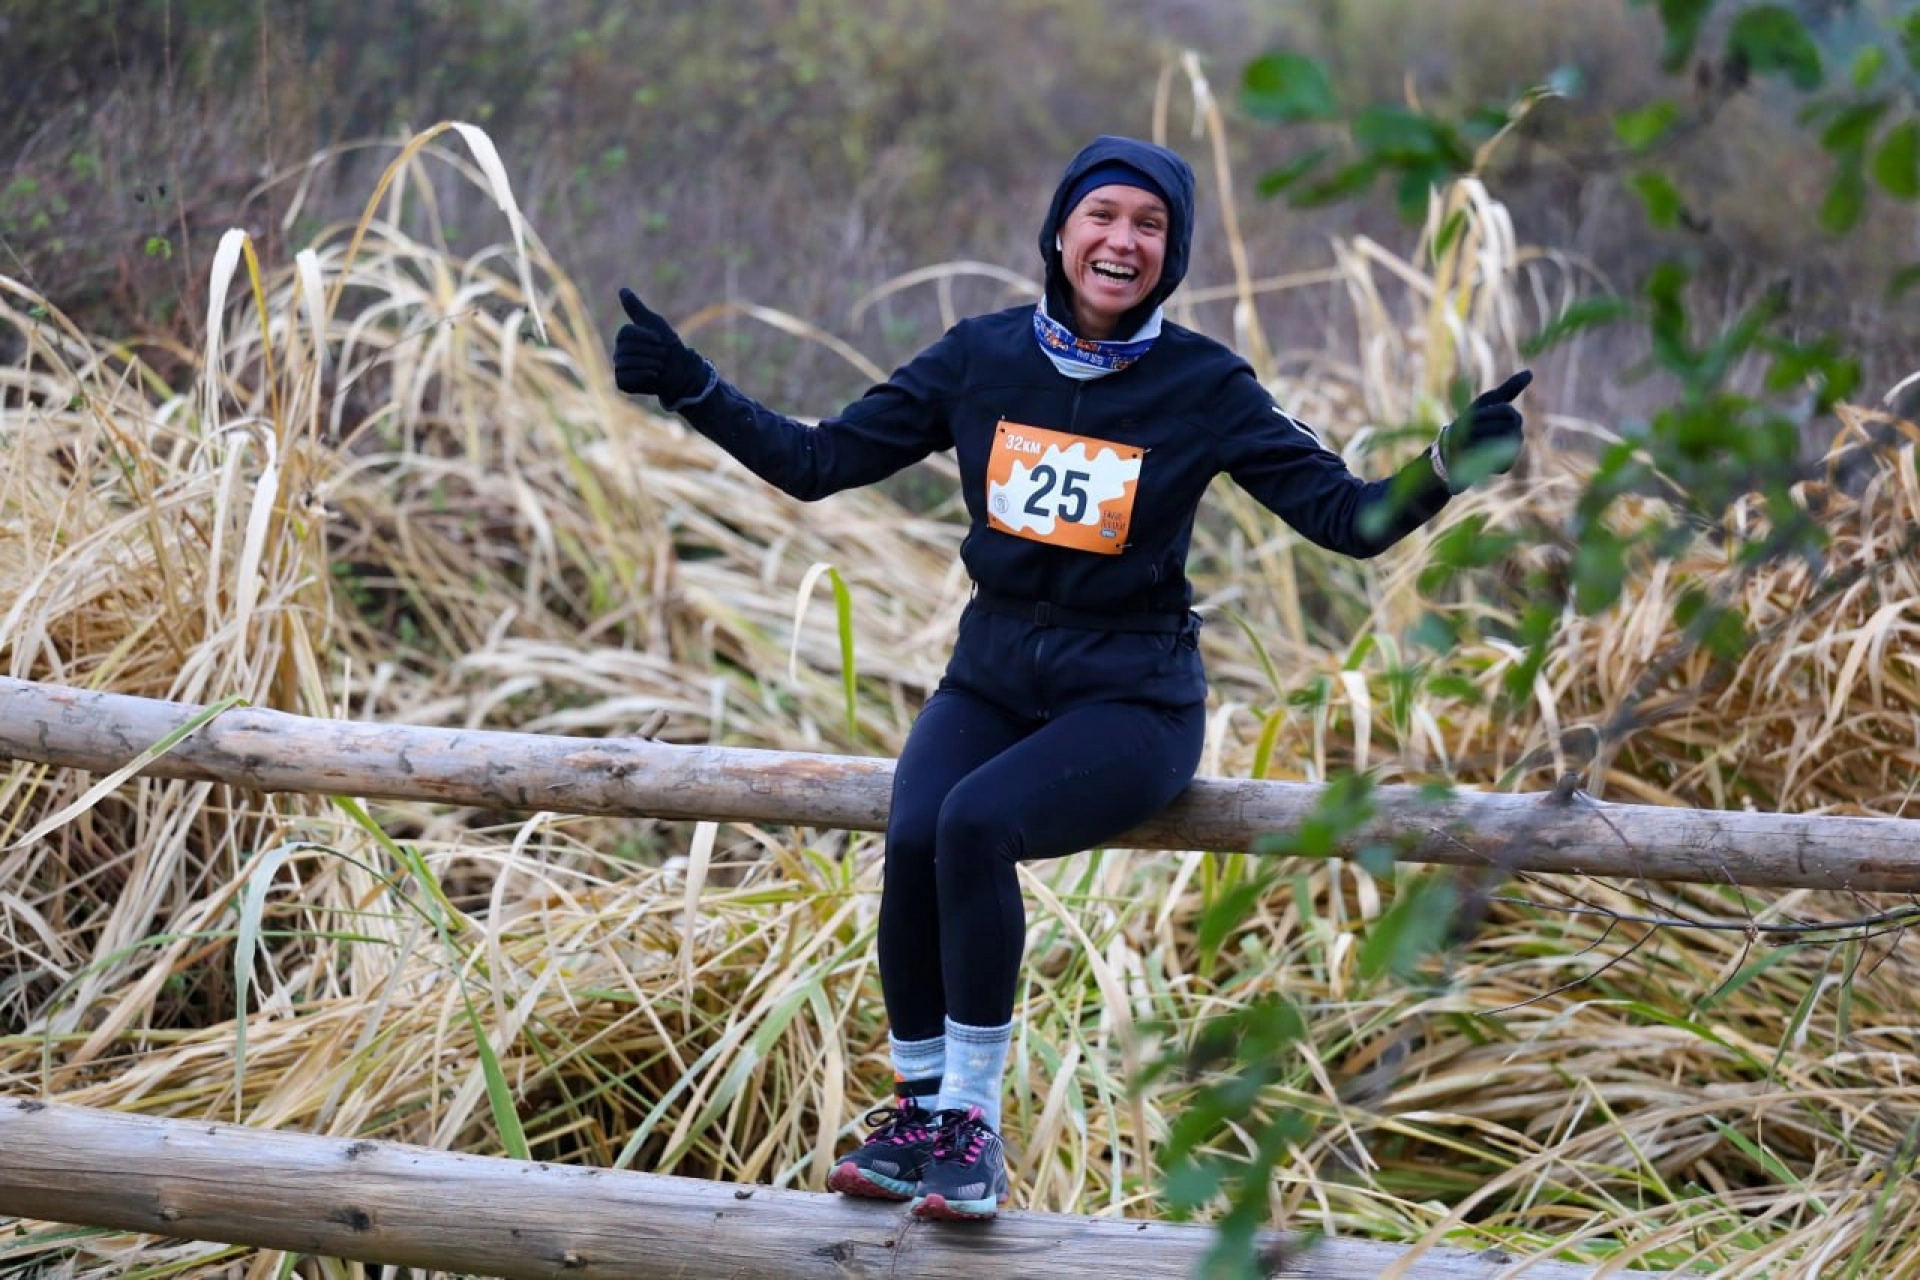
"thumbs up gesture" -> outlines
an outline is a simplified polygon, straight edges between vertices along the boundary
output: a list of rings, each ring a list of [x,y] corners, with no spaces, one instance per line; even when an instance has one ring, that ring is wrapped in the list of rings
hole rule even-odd
[[[1430,452],[1435,473],[1456,495],[1487,474],[1508,472],[1516,459],[1523,439],[1523,416],[1513,402],[1532,380],[1531,372],[1523,369],[1494,389],[1481,393],[1456,420],[1443,427]]]
[[[713,373],[706,361],[684,343],[669,322],[647,307],[631,290],[622,288],[618,295],[629,321],[620,327],[613,342],[613,365],[617,386],[624,393],[656,395],[670,410],[700,395],[709,384]]]

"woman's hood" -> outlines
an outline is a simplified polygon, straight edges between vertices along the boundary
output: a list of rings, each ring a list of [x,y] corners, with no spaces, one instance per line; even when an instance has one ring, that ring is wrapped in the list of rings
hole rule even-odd
[[[1133,332],[1178,286],[1187,271],[1192,234],[1196,177],[1188,163],[1177,153],[1152,143],[1120,136],[1100,135],[1071,160],[1055,189],[1039,236],[1050,315],[1071,326],[1072,314],[1061,254],[1055,243],[1059,227],[1071,210],[1065,207],[1067,197],[1080,178],[1096,166],[1113,161],[1126,164],[1149,178],[1168,196],[1170,224],[1160,281],[1146,299],[1121,319],[1121,334]]]

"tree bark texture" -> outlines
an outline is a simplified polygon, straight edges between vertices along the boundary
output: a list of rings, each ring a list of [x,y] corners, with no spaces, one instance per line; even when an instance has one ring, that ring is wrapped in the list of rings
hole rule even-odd
[[[586,738],[333,720],[244,707],[224,711],[138,770],[152,776],[212,781],[245,789],[429,801],[495,809],[780,824],[868,831],[884,830],[894,762],[886,759],[669,744],[634,738]],[[1385,785],[1375,790],[1373,820],[1331,852],[1346,854],[1372,841],[1388,844],[1399,860],[1518,871],[1780,888],[1920,892],[1920,820],[1685,809],[1601,802],[1574,788],[1525,795]],[[103,773],[122,768],[203,710],[186,704],[0,678],[0,757]],[[1114,848],[1264,852],[1312,814],[1323,789],[1306,784],[1202,777],[1156,817],[1108,843]]]
[[[110,1112],[15,1097],[0,1100],[0,1214],[363,1261],[513,1278],[613,1280],[993,1280],[997,1277],[1126,1277],[1130,1280],[1189,1280],[1210,1242],[1207,1226],[1010,1211],[987,1224],[917,1223],[899,1205],[818,1193],[706,1182],[680,1177],[457,1154],[423,1147]],[[1285,1255],[1285,1240],[1275,1235],[1275,1280],[1354,1280],[1393,1271],[1404,1280],[1549,1280],[1648,1274],[1524,1260],[1496,1251],[1404,1247],[1349,1239],[1324,1239]]]

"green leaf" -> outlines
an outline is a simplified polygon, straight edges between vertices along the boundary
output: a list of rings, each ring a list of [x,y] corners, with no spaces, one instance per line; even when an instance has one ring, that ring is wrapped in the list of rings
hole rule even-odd
[[[1451,928],[1458,905],[1458,891],[1451,879],[1443,875],[1429,875],[1404,883],[1391,908],[1369,926],[1358,956],[1359,972],[1370,981],[1390,974],[1402,978],[1412,977],[1426,958],[1439,950]]]
[[[1552,600],[1538,600],[1525,607],[1517,635],[1525,653],[1521,661],[1511,664],[1502,678],[1502,691],[1507,698],[1517,702],[1529,701],[1535,694],[1534,683],[1545,664],[1549,645],[1559,621],[1560,610]]]
[[[1872,99],[1847,105],[1833,112],[1831,120],[1821,134],[1821,145],[1830,152],[1842,158],[1864,153],[1875,128],[1890,106],[1886,99]]]
[[[1632,151],[1641,152],[1648,150],[1669,132],[1680,118],[1679,107],[1671,101],[1662,99],[1637,110],[1623,112],[1615,117],[1613,124],[1616,137]]]
[[[1598,465],[1576,505],[1576,518],[1569,530],[1576,538],[1583,535],[1586,527],[1600,518],[1609,504],[1621,494],[1635,492],[1651,478],[1648,464],[1639,458],[1638,452],[1647,434],[1646,423],[1627,425],[1627,438],[1602,450]]]
[[[1177,1213],[1190,1213],[1211,1201],[1221,1190],[1221,1171],[1217,1163],[1211,1160],[1191,1160],[1183,1162],[1168,1172],[1164,1179],[1163,1192],[1170,1206]]]
[[[1395,852],[1391,846],[1375,841],[1363,843],[1355,852],[1355,859],[1364,871],[1376,879],[1388,879],[1392,874],[1396,863]]]
[[[330,796],[331,802],[338,807],[390,857],[409,872],[428,898],[427,917],[444,936],[449,927],[462,932],[471,926],[471,921],[452,903],[429,864],[414,845],[399,843],[374,821],[358,799],[344,796]]]
[[[1431,700],[1457,702],[1468,707],[1476,707],[1482,704],[1484,697],[1479,687],[1465,676],[1444,674],[1430,677],[1426,685],[1427,694]]]
[[[1759,344],[1764,334],[1787,311],[1788,293],[1784,283],[1776,283],[1763,291],[1755,303],[1724,326],[1702,353],[1698,373],[1702,382],[1718,385],[1726,380],[1735,364]]]
[[[1735,610],[1719,604],[1699,588],[1689,588],[1676,603],[1673,620],[1717,657],[1727,661],[1736,661],[1747,649],[1751,642],[1740,614]]]
[[[465,1014],[472,1031],[489,1105],[504,1151],[509,1157],[523,1161],[531,1159],[531,1151],[518,1115],[512,1091],[488,1033],[463,981],[461,991]]]
[[[1338,774],[1326,785],[1313,810],[1290,832],[1280,832],[1262,839],[1261,852],[1322,859],[1333,855],[1374,815],[1373,781],[1364,774]]]
[[[1568,306],[1538,333],[1523,341],[1520,348],[1522,354],[1529,356],[1540,354],[1576,333],[1610,324],[1631,317],[1633,306],[1627,299],[1609,296],[1583,299]]]
[[[1742,442],[1737,415],[1721,413],[1721,397],[1710,397],[1707,404],[1661,410],[1654,417],[1655,436],[1660,445],[1670,453],[1662,461],[1668,465],[1692,464],[1702,469],[1682,480],[1683,487],[1688,479],[1701,486],[1715,478],[1705,473],[1721,454],[1732,450],[1737,452]]]
[[[1517,534],[1503,531],[1489,531],[1486,517],[1476,514],[1463,519],[1444,530],[1436,539],[1429,554],[1430,562],[1444,568],[1458,570],[1477,568],[1496,563],[1508,555],[1522,541]]]
[[[1279,168],[1261,175],[1256,184],[1256,193],[1263,198],[1270,198],[1294,185],[1322,164],[1330,153],[1329,148],[1319,147],[1310,150]]]
[[[1445,185],[1452,174],[1444,166],[1437,164],[1420,164],[1408,167],[1403,174],[1397,192],[1397,206],[1402,216],[1410,222],[1418,222],[1425,217],[1435,189]]]
[[[1430,158],[1434,151],[1433,129],[1426,116],[1418,113],[1396,108],[1374,106],[1362,109],[1355,117],[1352,125],[1355,142],[1369,153],[1397,160]]]
[[[1817,388],[1819,413],[1829,412],[1834,404],[1852,394],[1861,383],[1860,363],[1842,354],[1837,339],[1828,334],[1805,344],[1771,340],[1761,344],[1773,355],[1773,362],[1767,369],[1765,383],[1767,390],[1774,393],[1794,391],[1812,384]]]
[[[1920,11],[1916,11],[1905,18],[1899,28],[1901,46],[1909,67],[1916,74],[1920,74]]]
[[[1276,52],[1257,59],[1247,67],[1243,81],[1242,104],[1248,112],[1257,117],[1287,122],[1328,120],[1337,116],[1339,108],[1325,70],[1314,60],[1296,53]]]
[[[1684,201],[1675,185],[1662,171],[1646,170],[1635,174],[1629,180],[1629,185],[1641,201],[1650,222],[1657,227],[1669,229],[1676,225],[1685,206]]]
[[[1287,700],[1290,706],[1298,710],[1311,712],[1327,705],[1332,695],[1331,683],[1326,676],[1316,674],[1301,688],[1289,693]]]
[[[1761,75],[1782,75],[1797,88],[1809,92],[1817,90],[1824,84],[1824,71],[1819,51],[1806,27],[1791,9],[1779,4],[1763,4],[1742,11],[1735,19],[1728,37],[1728,52]]]
[[[1473,149],[1456,128],[1428,114],[1396,108],[1376,106],[1364,109],[1355,116],[1352,125],[1355,142],[1361,149],[1377,158],[1402,166],[1434,166],[1455,173],[1471,171],[1474,160]]]
[[[1352,163],[1296,193],[1293,203],[1303,208],[1318,207],[1334,203],[1365,190],[1371,185],[1382,166],[1382,162],[1373,158],[1366,158]]]
[[[785,1033],[799,1012],[813,1002],[819,991],[820,979],[816,976],[780,996],[741,1046],[736,1043],[733,1061],[688,1128],[680,1131],[678,1142],[668,1146],[660,1159],[671,1164],[701,1141],[720,1116],[737,1105],[740,1095],[765,1067],[769,1050]],[[724,1046],[729,1042],[724,1039],[717,1043]]]
[[[300,840],[282,845],[255,859],[247,869],[247,886],[241,903],[234,956],[235,1028],[234,1066],[235,1122],[243,1118],[247,1049],[248,1003],[266,896],[275,874],[288,859],[299,853],[320,851],[321,847]]]
[[[1584,614],[1594,615],[1609,607],[1618,599],[1627,575],[1627,542],[1603,527],[1589,529],[1576,546],[1571,566],[1576,607]]]
[[[1275,711],[1266,717],[1254,750],[1248,776],[1257,779],[1267,778],[1279,732],[1285,722],[1286,717],[1284,711]]]
[[[1225,615],[1242,633],[1257,658],[1271,688],[1276,691],[1282,690],[1283,684],[1278,669],[1261,636],[1243,614],[1236,610],[1227,610]]]
[[[1417,666],[1394,665],[1385,676],[1389,694],[1389,721],[1402,737],[1410,734],[1410,717],[1415,697],[1424,681],[1424,669]]]
[[[1662,68],[1669,72],[1679,71],[1691,57],[1706,19],[1716,0],[1658,0],[1657,6],[1665,31],[1660,60]]]
[[[1202,955],[1215,956],[1230,935],[1246,921],[1254,906],[1271,887],[1263,877],[1236,886],[1207,905],[1202,912],[1196,937],[1196,945]]]
[[[1690,272],[1682,265],[1669,261],[1658,265],[1650,275],[1645,289],[1650,306],[1649,330],[1652,337],[1655,357],[1664,368],[1677,372],[1691,368],[1697,359],[1689,344],[1684,291],[1690,280]]]
[[[1450,653],[1462,643],[1458,626],[1447,615],[1429,610],[1413,625],[1406,638],[1410,645],[1437,653]],[[1427,578],[1422,576],[1422,592],[1430,590]]]
[[[1522,105],[1547,95],[1537,90],[1523,91],[1514,104],[1504,105],[1483,104],[1469,109],[1459,123],[1460,131],[1463,137],[1474,140],[1476,144],[1487,142],[1515,121]]]
[[[1783,1186],[1798,1190],[1806,1185],[1792,1170],[1770,1151],[1764,1148],[1717,1117],[1709,1117],[1709,1122],[1729,1143],[1737,1148],[1753,1162],[1761,1166],[1774,1181]],[[1813,1202],[1817,1206],[1819,1202],[1816,1197]]]
[[[1742,967],[1733,977],[1698,1001],[1695,1006],[1695,1014],[1710,1008],[1732,996],[1754,979],[1760,976],[1780,962],[1796,957],[1802,949],[1795,947],[1782,947],[1763,955],[1757,960]]]
[[[835,568],[829,568],[827,572],[834,598],[841,663],[847,730],[850,739],[857,736],[858,707],[857,690],[857,671],[851,594],[843,578]]]
[[[1380,647],[1379,633],[1369,632],[1356,641],[1342,661],[1341,667],[1342,671],[1359,671],[1363,669],[1368,660]]]
[[[1872,176],[1885,191],[1898,198],[1910,200],[1920,196],[1920,119],[1908,119],[1890,129],[1874,154],[1871,169]]]
[[[1444,257],[1456,243],[1467,226],[1467,214],[1465,209],[1456,209],[1444,221],[1434,240],[1431,256],[1435,261]]]
[[[1880,47],[1870,45],[1860,50],[1854,61],[1850,74],[1851,85],[1856,92],[1864,92],[1871,88],[1884,69],[1887,58],[1885,51]]]
[[[1910,290],[1920,287],[1920,260],[1905,265],[1894,272],[1887,284],[1886,295],[1889,301],[1898,301]]]
[[[1831,234],[1842,234],[1854,227],[1862,216],[1868,191],[1863,167],[1857,162],[1843,164],[1833,180],[1819,212],[1820,226]]]

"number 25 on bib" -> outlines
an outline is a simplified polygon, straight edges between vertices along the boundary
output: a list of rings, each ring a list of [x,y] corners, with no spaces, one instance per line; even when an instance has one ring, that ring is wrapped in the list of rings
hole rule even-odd
[[[1144,449],[1001,420],[998,424],[987,468],[986,510],[991,528],[1058,547],[1107,554],[1120,554],[1127,542]]]

